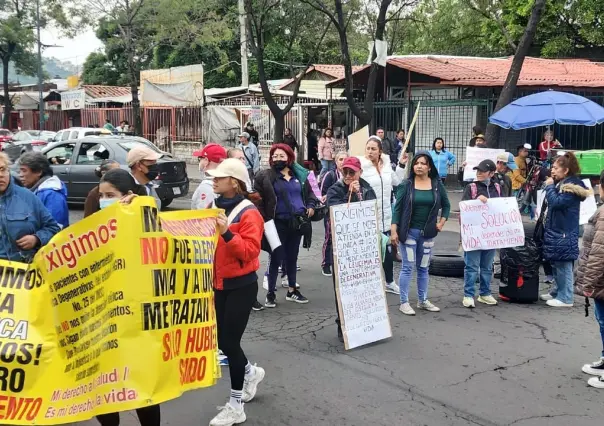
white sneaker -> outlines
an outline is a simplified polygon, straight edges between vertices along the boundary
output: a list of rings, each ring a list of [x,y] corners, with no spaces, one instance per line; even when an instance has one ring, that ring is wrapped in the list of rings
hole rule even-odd
[[[557,299],[547,300],[546,304],[551,307],[573,307],[573,303],[565,303]]]
[[[603,376],[599,376],[597,377],[593,377],[588,380],[588,385],[589,385],[596,388],[603,389],[604,389],[604,378]]]
[[[464,307],[469,308],[475,308],[475,303],[473,298],[471,297],[464,297],[462,302]]]
[[[245,375],[245,378],[243,388],[243,395],[242,400],[246,403],[251,401],[255,396],[259,383],[264,379],[265,375],[265,370],[255,364],[252,366],[252,370],[249,375]]]
[[[240,409],[235,408],[229,403],[225,404],[227,405],[217,408],[221,411],[210,421],[209,426],[230,426],[242,423],[246,421],[246,416],[242,404]]]
[[[400,290],[398,286],[398,285],[393,282],[391,283],[387,283],[385,287],[385,291],[388,293],[390,293],[400,295]]]
[[[412,316],[416,314],[415,312],[408,302],[406,303],[402,303],[399,308],[399,311],[406,315]]]
[[[551,294],[547,293],[548,294],[543,294],[539,296],[540,300],[545,301],[553,300],[554,298]]]
[[[289,288],[289,282],[287,277],[283,277],[285,278],[282,278],[282,287],[285,288]],[[298,289],[300,288],[300,286],[297,282],[295,288]]]
[[[419,309],[426,310],[430,312],[440,312],[440,308],[439,308],[432,304],[429,300],[424,300],[426,301],[420,302],[418,300],[417,307]]]
[[[492,295],[489,295],[485,296],[479,296],[477,299],[478,302],[489,305],[497,305],[498,303],[496,299],[494,299]]]
[[[582,371],[587,374],[594,376],[604,376],[604,358],[600,358],[599,360],[591,364],[586,364],[582,367]]]
[[[268,281],[268,277],[265,275],[263,278],[263,283],[262,285],[264,290],[268,291],[269,289]]]

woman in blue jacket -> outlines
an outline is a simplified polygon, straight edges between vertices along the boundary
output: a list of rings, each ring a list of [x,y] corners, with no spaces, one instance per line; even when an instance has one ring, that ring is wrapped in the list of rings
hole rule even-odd
[[[546,301],[547,305],[553,307],[572,307],[574,299],[573,294],[573,262],[578,259],[579,253],[578,241],[579,237],[579,227],[580,203],[592,193],[585,186],[579,177],[580,168],[576,158],[571,151],[556,159],[552,166],[551,177],[546,180],[545,199],[547,204],[545,216],[545,227],[543,243],[543,252],[545,260],[550,261],[553,267],[554,283],[548,294],[541,295],[541,300]]]
[[[434,141],[430,154],[440,177],[444,183],[448,174],[448,168],[454,164],[456,159],[455,155],[445,149],[445,143],[443,138],[437,137]]]

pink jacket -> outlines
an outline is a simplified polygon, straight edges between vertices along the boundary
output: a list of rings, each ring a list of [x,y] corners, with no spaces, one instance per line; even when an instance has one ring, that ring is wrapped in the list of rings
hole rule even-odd
[[[321,137],[318,142],[318,154],[319,160],[330,160],[330,161],[334,160],[334,151],[333,138],[329,137]]]

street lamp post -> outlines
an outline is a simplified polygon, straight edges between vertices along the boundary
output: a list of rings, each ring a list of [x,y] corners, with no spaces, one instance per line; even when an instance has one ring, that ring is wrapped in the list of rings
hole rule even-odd
[[[37,43],[38,65],[38,78],[39,100],[39,121],[40,131],[44,130],[44,112],[43,89],[43,70],[41,50],[42,46],[41,39],[40,16],[40,0],[36,0],[36,14],[37,36]]]

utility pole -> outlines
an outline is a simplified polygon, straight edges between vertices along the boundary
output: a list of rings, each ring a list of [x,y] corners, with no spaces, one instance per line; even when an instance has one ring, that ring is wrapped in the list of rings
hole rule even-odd
[[[247,36],[246,13],[245,9],[244,0],[238,0],[239,13],[240,33],[241,64],[242,84],[241,82],[242,87],[249,87],[248,57],[247,40]]]
[[[44,130],[44,111],[43,88],[43,70],[41,50],[42,48],[41,38],[40,17],[40,0],[36,0],[36,15],[37,37],[38,71],[38,78],[39,100],[39,123],[40,131]]]

